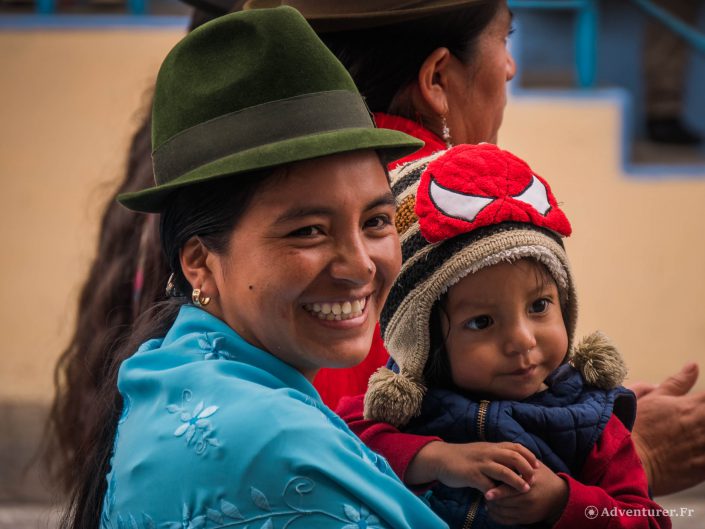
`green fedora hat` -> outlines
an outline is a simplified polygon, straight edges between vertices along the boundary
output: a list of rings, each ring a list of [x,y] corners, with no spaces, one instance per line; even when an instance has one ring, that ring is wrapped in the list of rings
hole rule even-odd
[[[289,6],[299,10],[317,32],[327,32],[364,29],[398,23],[449,12],[474,4],[485,2],[488,0],[245,0],[243,9],[250,9],[271,8],[281,6]]]
[[[166,57],[157,76],[152,117],[152,157],[156,185],[148,189],[120,195],[117,200],[130,209],[147,212],[160,212],[174,190],[222,178],[328,155],[363,149],[375,149],[388,161],[410,154],[424,143],[401,132],[376,128],[370,113],[347,71],[320,40],[302,16],[294,8],[284,7],[235,13],[221,17],[196,29],[179,42]]]

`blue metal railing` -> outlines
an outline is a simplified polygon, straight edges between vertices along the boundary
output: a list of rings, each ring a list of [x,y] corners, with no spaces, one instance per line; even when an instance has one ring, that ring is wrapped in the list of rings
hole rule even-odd
[[[574,51],[577,84],[581,87],[590,87],[594,86],[596,78],[599,11],[599,0],[508,0],[509,6],[513,9],[537,9],[572,10],[576,11]],[[664,9],[656,5],[651,0],[630,0],[637,6],[649,15],[655,17],[671,30],[687,41],[692,47],[700,52],[705,54],[705,36]],[[147,13],[147,6],[148,0],[127,0],[128,12],[132,15],[143,15]],[[56,8],[56,0],[37,0],[36,9],[38,13],[46,15],[54,13]]]
[[[598,0],[558,0],[554,1],[548,0],[543,1],[525,0],[509,0],[508,3],[511,9],[541,9],[564,10],[575,10],[576,14],[575,29],[575,62],[577,83],[581,87],[591,87],[595,84],[597,64],[597,53],[599,6]]]
[[[127,5],[129,14],[134,15],[142,15],[147,13],[147,0],[127,0]],[[56,0],[37,0],[36,7],[37,14],[47,15],[52,14],[56,11]]]
[[[648,0],[633,0],[631,1],[649,15],[657,19],[672,31],[684,39],[695,49],[701,53],[705,53],[705,36],[701,33],[664,9]]]

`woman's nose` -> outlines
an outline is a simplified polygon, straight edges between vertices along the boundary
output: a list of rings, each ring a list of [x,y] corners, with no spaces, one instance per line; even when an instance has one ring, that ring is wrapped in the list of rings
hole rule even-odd
[[[504,349],[506,354],[510,355],[525,354],[536,346],[536,341],[534,333],[530,324],[523,319],[514,322],[506,329]]]
[[[376,271],[376,266],[369,253],[368,249],[360,236],[355,236],[340,242],[336,247],[336,254],[331,264],[330,270],[332,276],[336,279],[346,281],[357,284],[364,284],[370,281]]]

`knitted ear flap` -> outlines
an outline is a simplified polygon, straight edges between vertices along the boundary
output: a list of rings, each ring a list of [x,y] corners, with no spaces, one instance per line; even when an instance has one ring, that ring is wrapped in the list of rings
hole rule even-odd
[[[584,337],[572,352],[569,361],[572,366],[581,373],[587,383],[602,389],[611,389],[621,385],[627,374],[627,368],[620,354],[608,337],[598,330],[588,336]]]
[[[368,388],[364,400],[364,417],[375,421],[386,422],[398,428],[403,426],[420,413],[422,402],[426,389],[423,384],[409,373],[403,371],[398,374],[385,367],[381,367],[370,377]]]

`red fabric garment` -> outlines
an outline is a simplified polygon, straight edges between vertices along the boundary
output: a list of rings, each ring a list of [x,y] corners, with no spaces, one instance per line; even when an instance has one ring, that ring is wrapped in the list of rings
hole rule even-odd
[[[671,528],[671,521],[658,505],[649,498],[647,478],[635,449],[629,432],[613,414],[588,457],[579,476],[575,479],[563,473],[559,474],[569,485],[569,498],[566,506],[554,529],[572,529],[579,527],[621,529]]]
[[[381,338],[379,324],[375,328],[371,349],[367,356],[361,363],[354,367],[337,369],[325,368],[319,371],[314,380],[314,384],[324,403],[334,411],[340,399],[347,396],[364,394],[367,389],[368,379],[379,367],[385,365],[388,359],[388,355]]]
[[[369,448],[385,457],[396,474],[403,480],[409,464],[416,454],[429,443],[441,439],[437,437],[420,436],[401,432],[389,424],[363,419],[363,394],[342,398],[335,411],[348,425],[351,429]]]
[[[398,116],[381,113],[374,113],[374,117],[377,127],[401,131],[425,142],[425,145],[419,150],[388,165],[388,169],[391,170],[398,166],[427,156],[439,151],[447,148],[444,141],[435,134],[417,123],[405,118]]]
[[[369,378],[379,367],[385,365],[388,359],[388,354],[382,341],[378,324],[374,334],[370,352],[363,362],[352,368],[331,369],[327,368],[321,369],[316,376],[313,383],[325,404],[334,410],[342,397],[362,394],[366,391]],[[420,139],[425,142],[425,146],[408,156],[394,162],[388,166],[390,170],[399,165],[428,155],[446,148],[444,142],[436,135],[414,122],[404,118],[380,113],[375,113],[374,117],[378,127],[391,129],[403,132]]]

